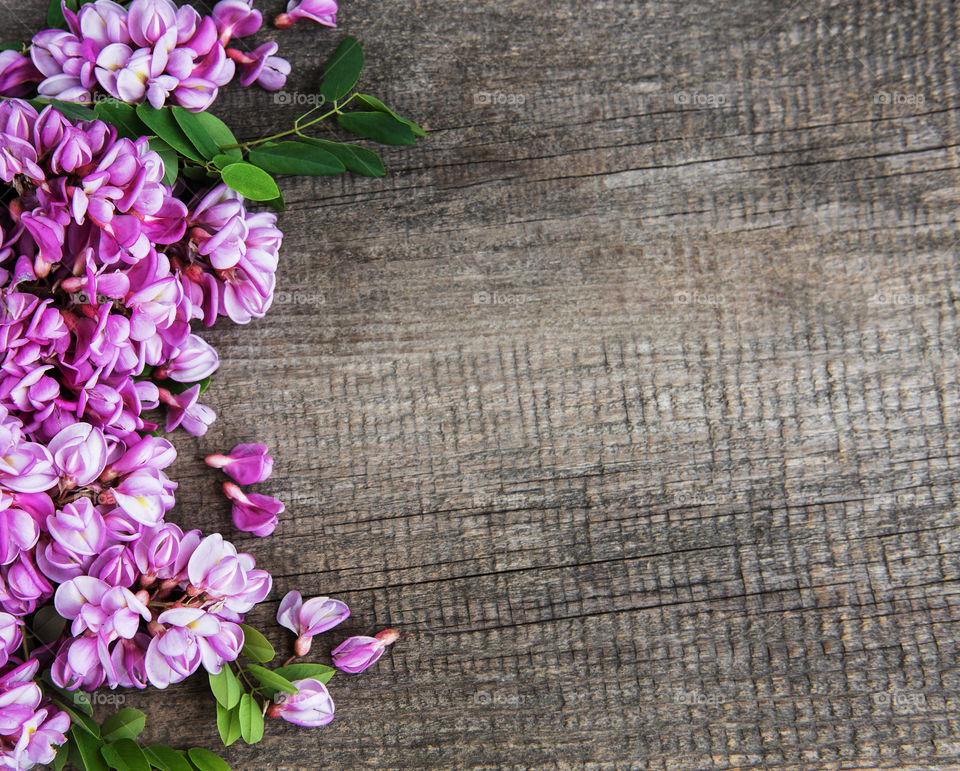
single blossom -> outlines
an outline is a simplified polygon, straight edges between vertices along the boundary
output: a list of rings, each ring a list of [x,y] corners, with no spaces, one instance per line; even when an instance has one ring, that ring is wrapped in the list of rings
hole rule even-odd
[[[107,455],[107,446],[102,431],[87,423],[80,422],[63,429],[49,442],[48,448],[53,455],[54,462],[61,473],[65,487],[70,488],[86,485],[95,480],[104,469]]]
[[[20,97],[28,95],[37,83],[45,77],[36,68],[30,58],[16,50],[5,50],[0,52],[0,95],[8,97]]]
[[[237,624],[220,619],[216,615],[197,608],[180,607],[164,611],[151,626],[155,636],[149,643],[145,657],[145,671],[150,682],[157,688],[166,688],[169,684],[178,682],[196,670],[202,664],[207,671],[214,674],[219,673],[223,664],[237,658],[243,645],[243,632]]]
[[[298,19],[309,19],[325,26],[336,27],[337,3],[333,0],[290,0],[287,7],[287,11],[277,16],[274,21],[274,25],[278,28],[283,29],[293,25]]]
[[[20,619],[6,612],[0,612],[0,667],[5,666],[9,660],[10,654],[18,649],[23,639],[22,634],[23,621]]]
[[[281,601],[277,615],[277,620],[279,624],[289,629],[298,636],[295,645],[296,656],[304,656],[309,652],[313,636],[329,630],[350,616],[350,611],[347,605],[341,601],[326,597],[315,597],[304,602],[300,593],[294,590],[289,592]]]
[[[285,510],[284,504],[276,498],[256,493],[244,493],[235,483],[227,482],[223,484],[223,491],[229,499],[233,501],[232,516],[234,524],[237,528],[261,537],[270,536],[278,523],[278,515]]]
[[[359,636],[349,638],[334,649],[331,654],[335,666],[348,673],[360,673],[377,661],[382,655],[386,647],[395,642],[399,637],[398,631],[391,629],[386,629],[373,637]]]
[[[206,456],[205,461],[211,467],[223,470],[231,479],[240,484],[251,484],[264,481],[271,475],[273,468],[273,459],[268,453],[266,445],[256,443],[237,444],[228,454],[213,454]]]
[[[285,59],[275,55],[279,47],[275,41],[270,41],[260,46],[250,53],[243,52],[236,49],[227,49],[226,54],[240,66],[240,81],[242,86],[250,86],[255,82],[268,91],[276,91],[283,88],[291,71],[291,64]]]
[[[244,37],[252,35],[258,31],[262,24],[262,16],[260,12],[252,8],[249,0],[221,0],[213,7],[212,16],[219,32],[218,40],[221,44],[226,45],[233,37]]]
[[[161,403],[167,406],[166,432],[169,432],[182,425],[187,432],[195,436],[201,436],[205,434],[209,426],[214,421],[216,416],[213,410],[197,401],[200,394],[200,384],[197,384],[179,394],[172,394],[168,389],[158,388]]]
[[[281,718],[289,722],[303,726],[321,726],[331,722],[334,716],[334,703],[325,685],[318,680],[310,678],[292,681],[298,691],[296,695],[280,694],[267,710],[266,715],[273,718]]]

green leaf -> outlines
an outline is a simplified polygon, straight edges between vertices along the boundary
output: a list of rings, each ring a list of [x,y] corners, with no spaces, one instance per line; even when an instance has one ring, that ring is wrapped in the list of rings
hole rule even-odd
[[[150,104],[145,102],[137,106],[136,111],[137,115],[155,135],[166,142],[180,154],[198,163],[203,163],[203,159],[174,118],[170,110],[166,108],[158,109],[153,108]]]
[[[13,42],[0,43],[0,51],[9,50],[18,50],[23,52],[26,47],[25,43],[18,41],[11,41]]]
[[[258,742],[262,739],[264,731],[264,718],[260,707],[256,700],[249,694],[244,694],[239,704],[239,720],[242,737],[247,744],[253,744]]]
[[[222,741],[225,746],[229,746],[237,740],[241,735],[240,710],[239,704],[232,709],[228,709],[218,702],[216,706],[217,718],[217,726]]]
[[[242,162],[238,162],[225,166],[221,171],[223,181],[232,189],[249,199],[257,201],[266,201],[274,199],[280,195],[280,191],[274,179],[264,171],[256,166]]]
[[[298,689],[284,677],[274,672],[256,664],[251,664],[247,666],[247,670],[256,677],[258,681],[266,687],[271,688],[293,695],[299,693]]]
[[[68,736],[66,742],[58,747],[53,763],[54,771],[62,771],[68,759],[69,755],[71,738]]]
[[[139,710],[132,708],[124,708],[109,717],[103,722],[101,732],[104,740],[111,742],[121,739],[133,739],[143,731],[145,726],[145,714]]]
[[[373,96],[362,94],[356,94],[356,100],[367,107],[372,110],[386,113],[392,116],[401,122],[408,125],[416,136],[421,137],[427,137],[427,132],[413,122],[397,114],[389,108],[381,101]]]
[[[320,93],[330,102],[338,100],[347,94],[356,83],[364,65],[364,56],[358,41],[352,37],[347,37],[334,52],[327,64],[320,87]]]
[[[71,733],[79,754],[82,760],[82,767],[87,771],[107,771],[108,767],[101,756],[99,751],[102,746],[104,746],[103,741],[74,726],[71,729]]]
[[[208,750],[201,748],[191,748],[188,752],[189,760],[201,771],[230,771],[230,767],[224,760],[214,753]]]
[[[172,186],[177,179],[179,167],[179,155],[169,144],[162,140],[157,138],[151,138],[149,141],[150,148],[158,154],[163,162],[164,168],[163,183]]]
[[[244,688],[226,663],[221,669],[220,673],[215,675],[211,673],[208,676],[211,690],[218,703],[227,709],[231,709],[239,703]]]
[[[274,672],[291,681],[306,679],[315,679],[325,684],[332,678],[336,671],[335,669],[324,665],[311,663],[298,663],[284,666],[277,668]]]
[[[268,640],[257,630],[247,624],[241,623],[240,626],[244,634],[244,643],[241,653],[249,659],[262,663],[267,663],[273,660],[276,655],[274,648]]]
[[[212,161],[217,168],[221,169],[227,165],[236,162],[237,158],[233,155],[221,154],[217,154],[212,159]]]
[[[136,106],[111,98],[101,100],[96,102],[93,109],[98,118],[114,126],[120,136],[134,141],[149,132],[146,127],[136,114]]]
[[[72,705],[72,693],[69,697],[71,702],[69,703],[61,701],[58,705],[62,710],[66,712],[71,719],[71,724],[76,727],[84,729],[91,737],[99,740],[100,736],[100,727],[94,719],[81,711],[76,707]]]
[[[300,141],[313,144],[326,150],[331,154],[337,157],[348,170],[365,176],[380,177],[384,176],[385,170],[383,162],[376,153],[362,146],[346,143],[334,142],[317,138],[303,137]]]
[[[353,112],[338,115],[338,123],[347,130],[378,142],[389,145],[410,145],[415,144],[416,138],[412,129],[406,124],[389,114],[381,112]]]
[[[251,163],[270,173],[309,176],[316,176],[342,173],[346,167],[336,156],[322,148],[311,143],[291,141],[277,143],[269,143],[250,150],[248,158]]]
[[[230,128],[220,119],[207,112],[192,112],[182,107],[175,106],[170,109],[176,121],[192,143],[206,159],[212,159],[217,155],[222,153],[238,159],[242,159],[242,151],[238,148],[231,148],[223,151],[219,148],[237,144],[237,140]]]
[[[36,638],[46,645],[55,641],[60,637],[68,623],[66,619],[59,615],[54,606],[50,604],[39,608],[34,615],[30,628]]]
[[[111,768],[121,771],[151,771],[151,766],[144,752],[137,743],[129,739],[120,739],[114,743],[103,746],[100,750],[101,755]]]
[[[167,746],[158,744],[149,746],[144,748],[144,752],[151,764],[162,771],[195,771],[186,758],[186,752],[175,750]]]
[[[97,117],[93,109],[78,103],[66,102],[54,99],[46,98],[29,99],[28,102],[40,111],[51,105],[64,116],[72,120],[95,120]]]

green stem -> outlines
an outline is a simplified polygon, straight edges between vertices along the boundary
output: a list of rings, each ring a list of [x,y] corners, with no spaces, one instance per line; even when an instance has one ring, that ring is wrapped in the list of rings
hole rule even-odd
[[[253,146],[294,134],[300,135],[302,130],[316,124],[332,115],[341,113],[342,108],[351,102],[358,95],[354,93],[347,100],[340,104],[335,100],[333,109],[314,119],[301,126],[296,121],[294,128],[263,138],[221,147],[221,151],[233,149],[247,149]]]
[[[261,689],[257,686],[252,683],[246,672],[244,668],[238,665],[237,668],[239,674],[244,681],[247,685],[250,690],[255,693],[261,693]]]

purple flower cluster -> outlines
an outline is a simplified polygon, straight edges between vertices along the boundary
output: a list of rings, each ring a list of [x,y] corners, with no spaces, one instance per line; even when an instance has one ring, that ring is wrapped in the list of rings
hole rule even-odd
[[[40,113],[21,100],[4,100],[0,107],[0,179],[12,188],[14,196],[0,215],[0,335],[3,357],[0,367],[0,405],[21,420],[25,431],[46,442],[63,428],[81,421],[102,429],[110,442],[156,428],[142,413],[162,405],[167,411],[166,430],[180,426],[201,436],[216,416],[198,401],[200,387],[180,388],[207,378],[219,365],[215,350],[189,329],[193,319],[210,325],[222,314],[241,324],[262,317],[272,302],[281,236],[272,213],[248,213],[242,198],[222,185],[186,204],[162,183],[163,163],[144,140],[119,139],[114,128],[100,121],[68,121],[51,106]],[[152,380],[141,377],[148,366],[155,369]],[[172,387],[157,386],[168,378]]]
[[[130,103],[148,102],[157,109],[171,101],[195,112],[209,108],[220,89],[233,78],[237,66],[225,49],[230,39],[254,34],[262,25],[262,16],[245,0],[222,0],[214,7],[212,16],[202,16],[190,6],[177,7],[171,0],[133,0],[127,9],[111,0],[97,0],[83,5],[76,13],[64,7],[68,30],[46,30],[34,36],[29,49],[29,67],[24,57],[6,55],[10,65],[18,69],[9,76],[9,82],[0,81],[0,93],[10,96],[21,96],[26,83],[39,81],[39,96],[77,102],[92,102],[99,93]],[[265,88],[281,89],[290,70],[288,63],[274,56],[274,47],[266,64],[266,54],[261,56],[272,75],[241,78],[245,86],[257,79]]]
[[[56,754],[56,747],[66,741],[66,733],[70,726],[70,719],[66,712],[56,710],[44,696],[39,686],[34,681],[40,665],[35,658],[27,662],[5,668],[0,677],[0,768],[19,769],[28,769],[38,764],[51,764]],[[0,613],[0,628],[5,628],[7,614]],[[3,649],[7,649],[6,638],[2,638]],[[4,650],[4,657],[10,653]]]
[[[0,51],[0,435],[0,768],[26,769],[53,761],[71,720],[47,700],[37,680],[40,666],[59,689],[169,686],[202,669],[215,675],[239,657],[244,645],[243,617],[271,591],[272,577],[221,535],[183,529],[167,519],[177,486],[166,474],[177,453],[157,427],[203,435],[217,416],[198,399],[219,363],[217,352],[190,327],[211,326],[222,315],[241,325],[262,317],[272,304],[282,234],[272,213],[249,211],[243,197],[223,184],[207,190],[164,184],[164,162],[145,137],[127,139],[102,120],[70,120],[54,104],[40,111],[22,98],[38,91],[45,99],[90,102],[105,94],[128,103],[175,104],[204,111],[238,70],[241,83],[281,89],[291,68],[270,41],[249,52],[228,47],[231,40],[256,33],[263,19],[248,0],[219,0],[209,17],[167,0],[92,0],[75,11],[62,6],[67,28],[36,34],[27,52]],[[272,533],[285,506],[277,499],[240,488],[267,480],[274,464],[264,444],[248,443],[205,459],[231,479],[223,484],[236,528],[262,537]],[[310,651],[312,637],[341,623],[351,612],[340,600],[289,593],[279,606],[278,621],[296,634],[293,659]],[[302,725],[321,726],[333,719],[334,703],[321,679],[294,680],[298,693],[263,710],[266,715]],[[375,662],[399,634],[389,629],[373,637],[351,637],[333,651],[334,664],[345,672],[360,672]],[[333,0],[293,0],[275,22],[281,28],[304,18],[333,27],[337,8]],[[42,636],[33,632],[45,615]]]
[[[218,367],[217,352],[190,329],[192,320],[210,324],[222,314],[242,323],[263,315],[271,300],[281,234],[272,215],[247,213],[242,198],[221,188],[185,204],[162,182],[163,164],[144,139],[130,142],[102,121],[70,122],[51,106],[39,113],[28,103],[12,98],[0,103],[0,180],[9,190],[0,220],[0,667],[6,666],[21,638],[20,621],[49,601],[70,624],[49,647],[54,682],[65,688],[168,686],[202,667],[213,674],[238,656],[244,639],[238,621],[270,592],[271,577],[219,534],[205,536],[166,521],[176,486],[165,473],[177,455],[170,441],[147,433],[157,425],[145,416],[147,409],[165,408],[167,431],[180,426],[199,436],[215,417],[198,399],[202,381]],[[42,763],[50,759],[39,743],[57,741],[61,723],[21,687],[6,703],[0,693],[0,746]],[[266,478],[273,464],[262,445],[241,447],[231,474],[243,480]],[[30,727],[25,739],[6,722],[10,714]]]

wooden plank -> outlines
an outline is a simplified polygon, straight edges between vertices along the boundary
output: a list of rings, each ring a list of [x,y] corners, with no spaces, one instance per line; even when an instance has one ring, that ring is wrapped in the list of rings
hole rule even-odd
[[[280,526],[271,539],[235,538],[276,575],[275,592],[251,618],[264,627],[287,589],[336,595],[352,605],[352,618],[314,646],[321,659],[343,636],[395,625],[405,635],[371,672],[332,680],[338,718],[323,730],[271,724],[263,744],[226,750],[234,768],[319,769],[850,769],[959,767],[957,644],[960,609],[958,439],[956,7],[947,2],[777,3],[544,3],[516,0],[490,5],[355,0],[342,8],[336,33],[300,25],[277,37],[295,69],[288,90],[308,94],[317,87],[316,67],[345,33],[358,36],[367,52],[370,91],[432,130],[428,142],[387,152],[388,177],[286,181],[285,243],[276,306],[266,319],[243,329],[220,323],[208,336],[224,359],[208,399],[221,418],[206,438],[178,438],[179,522],[230,533],[228,505],[195,456],[251,440],[266,441],[277,454],[277,474],[261,488],[289,502]],[[160,694],[127,694],[127,704],[146,709],[151,739],[218,746],[204,685],[189,683]],[[250,137],[283,127],[298,113],[260,91],[229,88],[214,109]],[[6,29],[37,28],[44,4],[3,1]],[[292,641],[274,630],[270,637],[284,653]]]

